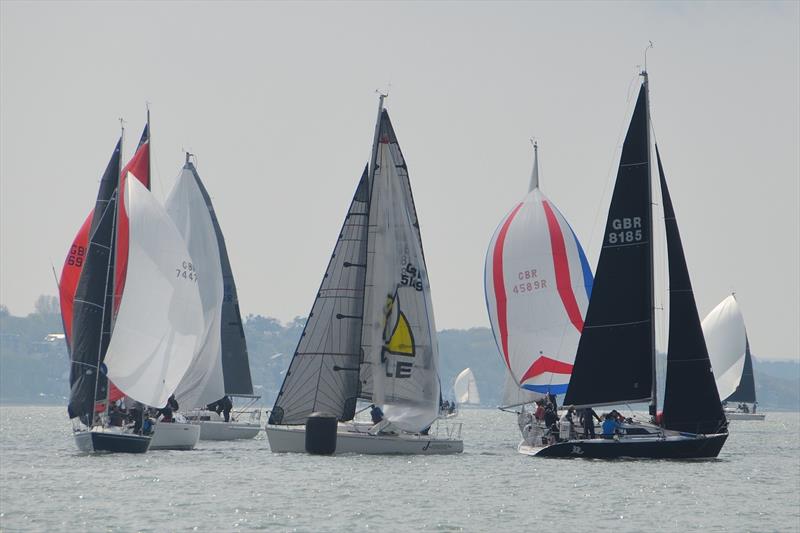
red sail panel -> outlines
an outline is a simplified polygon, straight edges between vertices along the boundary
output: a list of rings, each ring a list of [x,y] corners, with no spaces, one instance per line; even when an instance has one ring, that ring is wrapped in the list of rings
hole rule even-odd
[[[127,270],[129,231],[129,222],[124,200],[125,182],[129,172],[133,175],[149,189],[150,185],[149,160],[149,139],[145,139],[140,145],[133,157],[123,169],[120,176],[117,228],[115,275],[114,313],[118,311],[124,289]]]
[[[88,236],[94,212],[90,212],[75,237],[63,265],[59,286],[59,291],[61,311],[67,345],[70,349],[71,344],[73,309],[73,303],[88,245]]]

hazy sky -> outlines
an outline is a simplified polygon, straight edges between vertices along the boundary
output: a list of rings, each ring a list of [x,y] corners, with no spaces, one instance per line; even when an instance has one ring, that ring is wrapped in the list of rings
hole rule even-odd
[[[225,234],[244,313],[261,313],[285,320],[307,314],[371,146],[377,101],[374,89],[391,87],[386,103],[407,161],[421,225],[438,329],[487,325],[482,273],[486,246],[500,219],[526,193],[532,156],[529,137],[539,138],[542,188],[568,218],[595,265],[636,74],[648,39],[656,44],[648,54],[653,122],[675,206],[701,317],[734,289],[744,312],[753,351],[764,358],[797,358],[800,353],[800,111],[800,4],[796,2],[632,3],[416,2],[412,3],[14,2],[0,2],[0,300],[15,314],[29,313],[38,294],[57,294],[50,263],[59,269],[75,233],[94,203],[98,182],[118,135],[118,116],[128,121],[126,158],[144,126],[146,100],[152,106],[153,191],[163,201],[181,169],[184,147],[197,154],[197,167],[211,194]]]

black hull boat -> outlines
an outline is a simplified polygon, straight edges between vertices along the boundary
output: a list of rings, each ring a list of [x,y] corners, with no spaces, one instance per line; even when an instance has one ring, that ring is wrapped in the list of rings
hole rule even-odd
[[[583,440],[571,438],[536,450],[534,442],[521,452],[541,457],[575,457],[608,459],[626,457],[649,459],[704,459],[716,457],[727,439],[727,420],[722,408],[698,313],[674,209],[657,145],[655,151],[660,200],[654,203],[651,167],[650,119],[647,72],[642,72],[643,80],[623,146],[592,291],[563,405],[580,410],[584,423],[597,416],[592,407],[649,403],[649,414],[659,425],[623,422],[616,410],[605,415],[602,432],[614,438]],[[659,236],[653,230],[653,208],[657,204],[663,208],[669,288],[669,324],[665,390],[662,411],[658,413],[656,367],[656,304],[654,278],[654,240]]]
[[[608,459],[631,458],[654,459],[707,459],[716,458],[728,437],[727,433],[710,435],[699,435],[683,434],[654,439],[651,437],[637,438],[575,440],[562,442],[543,448],[534,455],[537,457],[565,458]]]
[[[148,451],[151,441],[151,437],[142,435],[104,430],[93,430],[89,431],[75,432],[75,439],[77,446],[81,451],[89,453],[103,452],[114,453],[144,453]]]

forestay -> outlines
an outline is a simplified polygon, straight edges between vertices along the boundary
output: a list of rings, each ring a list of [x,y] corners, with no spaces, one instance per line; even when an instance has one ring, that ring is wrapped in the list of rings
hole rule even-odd
[[[192,262],[196,283],[199,290],[204,321],[204,331],[198,344],[196,353],[188,370],[180,382],[175,392],[179,404],[184,408],[202,407],[223,397],[225,392],[222,368],[221,345],[221,312],[224,292],[217,236],[204,198],[198,184],[199,179],[192,164],[187,161],[165,203],[165,208],[186,243]]]
[[[129,222],[128,257],[126,284],[105,361],[108,371],[108,376],[123,393],[141,403],[157,407],[163,406],[176,388],[194,357],[195,349],[205,330],[200,297],[197,285],[197,274],[202,277],[204,272],[196,272],[189,253],[179,232],[163,208],[138,179],[126,179],[124,200]]]
[[[362,340],[364,354],[361,372],[361,396],[383,406],[386,418],[402,430],[416,432],[428,427],[438,416],[440,393],[438,374],[438,354],[427,267],[425,263],[417,217],[405,162],[386,110],[381,110],[373,157],[374,162],[370,205],[367,272]]]

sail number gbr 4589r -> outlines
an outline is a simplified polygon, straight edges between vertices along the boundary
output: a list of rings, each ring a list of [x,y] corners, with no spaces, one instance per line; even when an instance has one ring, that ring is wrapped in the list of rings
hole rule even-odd
[[[612,219],[611,224],[611,230],[607,235],[607,243],[612,245],[617,244],[627,244],[642,241],[643,237],[642,221],[641,217],[625,217]]]

